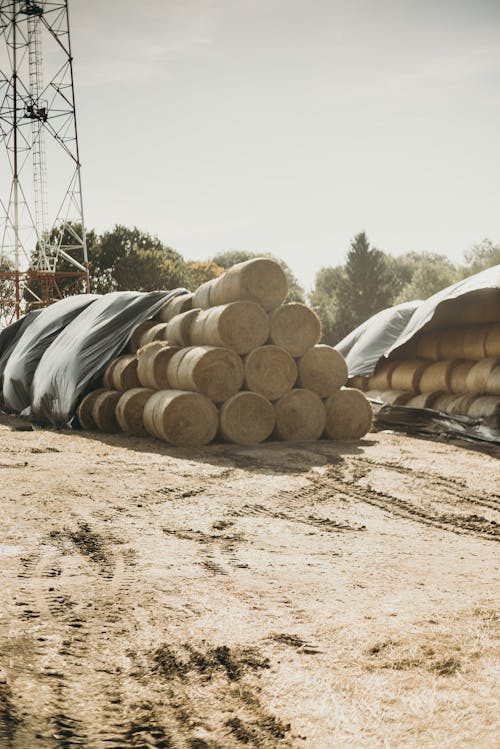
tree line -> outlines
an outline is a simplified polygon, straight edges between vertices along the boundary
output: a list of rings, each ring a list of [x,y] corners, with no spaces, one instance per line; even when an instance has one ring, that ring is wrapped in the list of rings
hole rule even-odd
[[[443,288],[463,278],[500,263],[500,245],[484,240],[465,254],[463,263],[455,264],[442,254],[410,252],[396,257],[371,246],[365,233],[361,232],[354,237],[348,250],[343,264],[321,268],[316,275],[314,289],[307,295],[287,263],[273,254],[234,250],[217,253],[207,261],[186,260],[178,251],[164,244],[158,237],[134,227],[116,226],[100,235],[93,230],[87,231],[87,245],[92,292],[99,293],[126,290],[148,291],[183,287],[193,290],[202,283],[221,274],[230,266],[253,257],[265,255],[278,261],[284,269],[289,283],[289,301],[307,302],[318,313],[323,325],[323,341],[334,345],[358,325],[380,310],[401,302],[426,298]],[[66,260],[60,260],[58,270],[72,270]],[[65,292],[64,281],[60,289]]]

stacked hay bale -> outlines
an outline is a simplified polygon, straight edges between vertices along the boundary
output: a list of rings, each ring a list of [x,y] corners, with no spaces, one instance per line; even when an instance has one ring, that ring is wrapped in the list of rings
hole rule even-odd
[[[446,413],[496,419],[500,421],[500,321],[486,324],[468,325],[425,332],[417,336],[392,357],[379,363],[372,377],[358,377],[350,379],[350,384],[364,390],[367,397],[387,403],[432,408]]]
[[[278,263],[266,258],[258,258],[233,266],[221,276],[200,286],[193,294],[185,293],[167,302],[156,319],[139,324],[130,336],[129,353],[111,361],[104,374],[103,387],[88,394],[81,402],[78,413],[82,428],[141,435],[148,434],[174,445],[190,446],[207,444],[216,438],[240,444],[258,443],[270,438],[289,441],[318,439],[323,435],[332,439],[359,439],[370,429],[372,416],[368,400],[359,390],[346,388],[347,368],[343,357],[331,347],[320,344],[321,324],[316,314],[303,303],[284,303],[288,292],[286,276]]]

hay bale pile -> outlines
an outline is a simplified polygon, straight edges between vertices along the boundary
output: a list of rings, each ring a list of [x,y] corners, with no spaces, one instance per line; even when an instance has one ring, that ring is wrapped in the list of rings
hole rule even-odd
[[[487,324],[467,325],[425,332],[417,336],[392,357],[381,361],[372,377],[355,377],[350,380],[350,385],[362,389],[368,397],[388,403],[430,408],[451,414],[500,419],[500,321]]]
[[[372,415],[368,400],[359,390],[346,388],[347,368],[343,357],[332,347],[320,344],[321,324],[316,314],[303,303],[284,303],[288,292],[286,277],[280,265],[270,259],[258,258],[233,266],[221,276],[200,286],[194,294],[183,294],[166,303],[155,320],[149,320],[137,326],[130,337],[128,353],[110,362],[103,376],[103,386],[87,394],[78,407],[78,417],[83,428],[141,436],[150,435],[174,445],[185,446],[205,445],[216,439],[241,444],[261,443],[268,438],[288,441],[316,440],[323,436],[332,439],[360,439],[371,427]]]

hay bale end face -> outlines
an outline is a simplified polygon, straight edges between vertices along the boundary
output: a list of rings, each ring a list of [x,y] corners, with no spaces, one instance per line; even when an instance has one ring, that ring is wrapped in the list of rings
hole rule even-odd
[[[202,309],[206,309],[214,305],[211,301],[211,293],[214,283],[217,279],[211,279],[201,284],[198,288],[193,295],[193,307]]]
[[[193,297],[193,293],[185,293],[175,297],[167,302],[161,309],[159,315],[160,322],[168,322],[177,315],[190,310],[193,306],[192,301]]]
[[[439,393],[420,393],[412,396],[404,405],[415,408],[433,408],[434,402],[439,395]]]
[[[286,441],[309,441],[319,439],[325,427],[325,406],[317,394],[305,389],[294,389],[284,394],[275,404],[276,422],[275,435],[278,439]]]
[[[153,395],[155,391],[151,389],[143,388],[134,388],[123,393],[116,404],[116,417],[121,430],[126,433],[137,436],[146,436],[148,433],[143,424],[143,413],[146,402]]]
[[[269,321],[268,316],[262,307],[253,302],[240,301],[200,311],[191,328],[190,337],[192,345],[207,345],[228,347],[243,356],[253,349],[266,343],[269,335]]]
[[[214,438],[218,428],[218,411],[214,404],[207,398],[199,393],[174,390],[162,390],[154,393],[145,404],[143,416],[145,427],[148,433],[175,446],[190,447],[202,446],[211,442]]]
[[[451,375],[453,368],[457,365],[457,361],[439,361],[431,363],[427,366],[421,375],[419,383],[419,388],[420,392],[446,392],[450,390]]]
[[[77,414],[78,420],[82,429],[90,431],[98,429],[92,415],[92,411],[95,401],[100,394],[107,392],[109,392],[110,388],[104,387],[106,388],[99,388],[87,394],[80,403],[77,409]]]
[[[398,360],[393,360],[381,359],[377,365],[374,373],[368,380],[367,389],[374,390],[387,390],[391,388],[391,375],[395,368],[398,364]]]
[[[426,359],[433,361],[439,361],[440,357],[440,337],[439,333],[433,331],[424,333],[416,339],[416,346],[417,358]]]
[[[411,392],[417,393],[419,389],[419,385],[422,374],[428,365],[428,361],[420,359],[409,360],[398,362],[390,374],[390,383],[391,389],[400,390],[407,390]]]
[[[258,394],[253,392],[242,391],[237,393],[226,401],[220,408],[220,434],[224,440],[238,444],[253,444],[262,442],[270,436],[275,426],[275,411],[270,401]]]
[[[115,433],[120,432],[120,426],[116,417],[116,406],[123,392],[113,390],[109,390],[99,394],[94,400],[91,414],[97,428],[101,431],[107,433]]]
[[[128,346],[129,350],[134,355],[138,349],[141,345],[141,339],[144,334],[151,328],[155,326],[158,322],[151,320],[146,320],[136,326],[132,332],[129,342]]]
[[[459,361],[453,366],[450,377],[450,392],[457,394],[462,394],[467,392],[467,388],[466,383],[468,375],[475,363],[472,361]]]
[[[133,388],[140,387],[141,384],[137,376],[138,361],[136,355],[125,355],[117,359],[111,373],[111,384],[114,389],[124,391]]]
[[[445,359],[464,359],[464,351],[465,329],[464,327],[458,327],[456,328],[452,328],[441,331],[439,337],[439,350],[440,358]]]
[[[297,379],[297,366],[292,356],[284,349],[278,346],[266,345],[257,348],[250,352],[244,359],[244,387],[261,395],[271,401],[275,401],[292,389]]]
[[[281,306],[270,313],[270,329],[269,342],[285,349],[294,357],[301,357],[309,349],[319,342],[322,332],[320,319],[312,309],[301,303],[290,303]]]
[[[482,394],[486,394],[488,391],[488,382],[492,376],[495,369],[500,366],[500,357],[492,357],[490,358],[485,358],[475,363],[470,370],[466,379],[466,391],[471,393]]]
[[[483,418],[500,417],[500,397],[491,395],[477,396],[469,406],[467,413],[468,416],[479,418]]]
[[[139,350],[137,355],[138,361],[137,374],[141,385],[146,388],[151,388],[156,390],[165,389],[169,387],[167,372],[169,362],[175,353],[180,352],[180,348],[175,346],[149,344]]]
[[[216,306],[235,301],[251,301],[257,303],[267,311],[274,309],[284,302],[288,292],[288,285],[285,273],[280,265],[273,260],[266,258],[257,258],[234,265],[223,274],[214,280],[210,292],[210,305]]]
[[[163,322],[154,325],[147,330],[143,333],[140,339],[140,343],[139,348],[144,346],[151,342],[158,341],[162,341],[166,342],[166,338],[167,324]]]
[[[168,322],[166,335],[168,342],[172,345],[182,346],[185,347],[191,345],[191,328],[200,311],[199,309],[192,309],[175,316]]]
[[[298,361],[298,385],[302,387],[313,391],[321,397],[327,397],[347,383],[348,374],[347,365],[343,356],[332,347],[324,344],[318,344],[309,349],[305,353]]]
[[[240,357],[232,350],[220,347],[202,346],[195,346],[183,349],[173,355],[168,364],[167,371],[167,377],[170,387],[176,389],[197,392],[201,393],[214,402],[223,402],[239,391],[243,383],[244,371],[243,364]]]
[[[499,323],[489,326],[485,336],[485,355],[488,357],[500,357],[500,321]]]
[[[480,325],[475,326],[471,326],[464,329],[464,338],[462,358],[474,361],[486,357],[486,341],[490,326]]]
[[[343,388],[328,398],[325,403],[326,416],[325,431],[325,436],[333,440],[344,440],[349,441],[361,439],[371,428],[373,416],[372,408],[368,400],[362,392],[355,389]]]

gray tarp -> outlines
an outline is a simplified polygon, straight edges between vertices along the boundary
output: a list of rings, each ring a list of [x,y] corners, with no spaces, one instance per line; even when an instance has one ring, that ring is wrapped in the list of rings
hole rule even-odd
[[[99,381],[108,363],[123,350],[135,326],[145,320],[155,316],[168,299],[186,291],[178,289],[173,291],[139,292],[115,292],[104,295],[79,314],[59,335],[46,350],[36,370],[33,380],[31,399],[31,415],[39,422],[62,426],[69,425],[82,395]]]
[[[0,332],[0,404],[3,404],[3,374],[9,358],[17,342],[26,329],[34,320],[40,314],[41,310],[34,310],[9,325]]]

